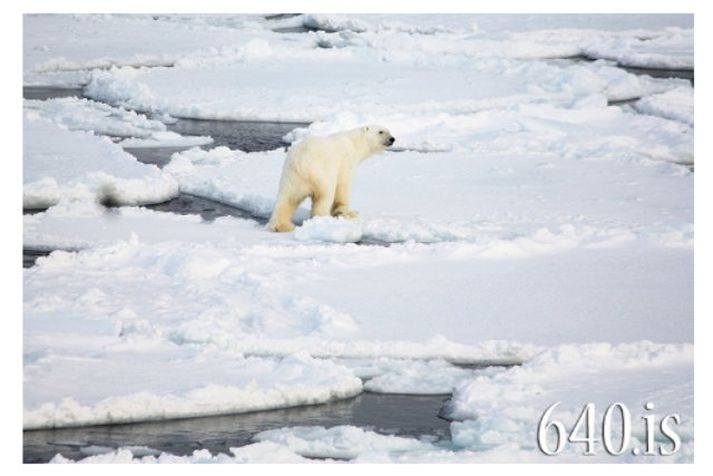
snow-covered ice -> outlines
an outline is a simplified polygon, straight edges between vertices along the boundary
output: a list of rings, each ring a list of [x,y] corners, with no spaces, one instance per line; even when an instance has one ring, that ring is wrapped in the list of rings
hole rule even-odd
[[[633,67],[692,70],[694,66],[693,47],[693,29],[669,28],[657,34],[640,34],[633,37],[610,37],[584,47],[584,54],[591,57],[614,60],[619,64]]]
[[[24,429],[121,423],[225,414],[321,403],[358,394],[361,390],[361,381],[345,369],[327,360],[316,360],[310,357],[292,356],[280,359],[234,357],[230,360],[223,355],[195,352],[176,346],[156,346],[145,342],[145,335],[156,331],[150,322],[141,319],[128,308],[117,313],[117,320],[108,325],[125,341],[125,345],[103,347],[109,340],[98,338],[93,356],[57,355],[47,342],[37,353],[26,347],[25,382],[33,389],[25,395]],[[108,331],[106,323],[90,323],[89,327],[105,327],[104,334]],[[59,391],[65,395],[59,402],[51,399]],[[92,381],[92,388],[88,390],[82,382]],[[91,295],[84,295],[84,299],[92,300]]]
[[[24,85],[84,86],[84,98],[24,101],[24,208],[50,208],[23,218],[23,247],[55,251],[24,272],[24,425],[26,429],[168,419],[321,403],[366,392],[449,395],[450,441],[393,436],[354,426],[280,428],[256,434],[254,442],[221,455],[202,450],[182,457],[140,447],[89,447],[82,462],[211,463],[349,461],[358,462],[554,462],[539,452],[535,437],[540,416],[551,403],[561,401],[557,415],[571,427],[584,404],[596,403],[599,414],[615,401],[625,403],[632,412],[633,442],[642,446],[644,403],[654,402],[657,415],[679,413],[682,448],[675,456],[583,456],[581,446],[569,445],[556,462],[690,462],[693,458],[693,273],[694,91],[690,81],[634,75],[617,66],[693,69],[693,15],[302,15],[276,19],[247,15],[27,15],[24,19]],[[290,143],[367,123],[384,123],[396,137],[396,147],[365,162],[357,173],[352,204],[360,219],[309,218],[306,204],[297,212],[295,233],[270,234],[255,219],[224,217],[209,221],[139,207],[186,193],[238,207],[253,218],[265,219],[273,208],[285,150],[251,152],[207,145],[211,138],[174,135],[166,124],[180,118],[306,121],[283,138]],[[175,154],[163,169],[137,162],[125,148],[202,145]],[[274,29],[305,27],[308,33],[278,33]],[[52,463],[72,462],[58,454]]]
[[[23,15],[24,85],[67,86],[83,85],[87,82],[91,69],[118,66],[133,66],[137,67],[168,66],[188,55],[215,51],[246,42],[255,37],[271,37],[277,42],[291,42],[260,26],[258,16],[244,16],[243,28],[234,28],[190,22],[163,21],[150,15],[44,15]]]
[[[162,202],[178,194],[178,187],[175,179],[153,166],[140,163],[108,138],[85,131],[72,131],[45,118],[37,111],[27,108],[24,112],[23,133],[23,207],[28,209],[49,207],[63,200],[88,201],[109,201],[117,204],[131,205]]]
[[[625,404],[631,413],[633,447],[643,448],[647,437],[642,418],[644,414],[664,415],[677,414],[680,418],[680,424],[674,426],[686,449],[675,457],[681,461],[692,457],[693,419],[693,346],[689,344],[657,344],[644,341],[617,345],[603,344],[563,345],[542,353],[521,367],[489,376],[478,377],[456,388],[451,405],[451,418],[466,420],[450,425],[454,445],[484,451],[483,457],[487,458],[489,453],[501,453],[504,447],[514,457],[519,452],[528,453],[536,441],[535,432],[543,409],[555,402],[561,402],[554,415],[572,429],[585,403],[595,403],[600,418],[608,406],[616,402]],[[575,458],[585,450],[580,445],[565,449]],[[670,450],[672,442],[656,438],[657,444],[662,443]],[[637,461],[637,457],[628,452],[621,459]],[[651,412],[645,411],[644,405],[649,402],[654,404]],[[617,442],[621,436],[621,428],[615,428]],[[620,389],[625,386],[631,390],[623,394]]]
[[[35,100],[25,101],[24,106],[26,110],[37,111],[40,116],[66,128],[72,130],[92,131],[97,134],[122,138],[119,144],[124,147],[192,146],[208,144],[212,142],[211,137],[195,136],[183,136],[168,130],[165,124],[157,120],[150,119],[144,115],[128,110],[85,99],[68,97],[52,99],[43,101]]]
[[[683,122],[692,125],[694,124],[694,105],[693,88],[681,87],[659,94],[647,96],[634,103],[634,108],[642,113],[655,115]]]
[[[298,50],[288,55],[264,43],[253,57],[244,58],[244,53],[228,52],[222,62],[211,57],[174,67],[145,69],[124,68],[94,72],[84,94],[94,99],[147,112],[162,112],[177,117],[226,120],[251,120],[308,122],[326,118],[336,110],[382,115],[394,112],[427,115],[440,113],[463,114],[526,103],[566,104],[590,94],[602,94],[611,100],[623,100],[666,91],[688,83],[677,79],[656,79],[631,74],[607,64],[587,63],[560,65],[553,63],[496,58],[489,58],[474,62],[466,58],[453,58],[429,54],[424,61],[410,60],[384,61],[377,52],[367,48]],[[419,92],[430,88],[433,93],[425,97]]]
[[[37,250],[51,250],[55,249],[74,250],[115,243],[118,240],[129,240],[134,236],[143,243],[155,243],[180,239],[184,242],[210,243],[221,248],[233,247],[238,248],[271,242],[287,244],[292,241],[278,235],[273,235],[266,238],[262,227],[251,220],[228,217],[220,217],[210,223],[203,221],[199,215],[180,215],[155,211],[139,207],[124,207],[108,210],[102,206],[93,202],[64,202],[43,212],[24,216],[24,247]]]
[[[381,435],[377,433],[350,426],[338,426],[328,429],[321,427],[296,427],[285,430],[271,430],[259,433],[254,437],[258,441],[268,441],[283,445],[302,456],[311,457],[323,457],[343,459],[351,459],[363,453],[373,451],[412,451],[429,448],[430,444],[421,442],[412,438],[406,438],[389,435]]]

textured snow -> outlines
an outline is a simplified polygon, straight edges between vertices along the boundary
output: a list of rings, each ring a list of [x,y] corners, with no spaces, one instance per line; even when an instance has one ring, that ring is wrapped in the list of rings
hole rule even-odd
[[[154,166],[140,163],[107,138],[98,136],[91,132],[71,131],[44,118],[36,111],[25,109],[23,127],[23,208],[45,208],[56,204],[62,200],[95,201],[109,200],[117,204],[131,205],[162,202],[178,194],[178,186],[174,179]]]
[[[449,115],[430,120],[406,119],[404,127],[396,120],[394,134],[407,147],[420,147],[427,130],[441,152],[426,153],[416,151],[386,152],[364,163],[359,169],[353,194],[353,207],[362,214],[359,222],[344,223],[352,239],[362,238],[393,242],[417,242],[466,241],[473,243],[470,250],[493,256],[501,254],[522,255],[563,249],[579,244],[598,246],[642,238],[647,241],[685,244],[692,229],[691,190],[692,174],[685,168],[662,161],[691,163],[693,130],[685,124],[656,117],[627,113],[616,107],[586,107],[575,111],[535,105],[521,112],[485,111],[461,122]],[[164,170],[177,180],[182,191],[231,204],[261,217],[271,214],[285,152],[281,150],[249,154],[222,148],[206,151],[195,149],[176,154]],[[317,123],[307,131],[294,131],[292,138],[302,138],[306,133],[325,134],[359,122],[362,116],[341,115],[333,123]],[[308,235],[321,222],[340,225],[340,221],[327,219],[308,223],[294,234],[297,239]],[[661,209],[677,210],[677,221],[660,222]],[[297,214],[298,223],[309,215],[304,207]],[[399,185],[398,195],[390,191],[396,181]],[[323,230],[327,242],[336,240]]]
[[[372,451],[414,451],[429,448],[430,444],[418,441],[412,438],[406,438],[389,435],[383,435],[351,426],[338,426],[327,429],[322,427],[295,427],[288,429],[269,430],[257,434],[254,438],[258,441],[268,441],[285,446],[296,453],[306,457],[323,457],[345,459],[351,459],[358,455]]]
[[[52,284],[58,276],[69,274],[64,292],[73,287],[79,295],[90,282],[98,289],[112,288],[97,294],[97,299],[105,304],[84,309],[86,318],[104,316],[107,308],[124,302],[135,313],[147,319],[162,332],[155,334],[144,329],[153,340],[183,345],[216,348],[236,353],[284,355],[305,350],[315,356],[443,358],[468,361],[489,360],[520,361],[533,352],[528,347],[506,342],[488,342],[478,339],[475,346],[459,344],[421,329],[417,332],[362,333],[355,317],[321,301],[316,301],[297,287],[297,281],[307,284],[314,279],[320,280],[320,273],[315,273],[315,260],[320,263],[318,270],[331,262],[333,271],[359,264],[370,268],[379,263],[399,262],[408,259],[411,249],[381,249],[377,254],[366,248],[316,245],[266,246],[262,244],[240,249],[179,241],[143,244],[135,237],[130,241],[76,253],[57,251],[46,258],[39,258],[38,265],[26,277],[28,319],[40,326],[43,321],[34,315],[33,309],[56,313],[60,319],[74,319],[73,304],[55,294]],[[302,256],[297,267],[278,271],[280,256]],[[157,295],[170,296],[182,289],[174,300],[156,300]],[[115,275],[123,269],[134,271],[119,273],[124,277],[118,282]],[[96,277],[97,273],[108,273],[104,279]],[[154,290],[150,293],[137,292],[137,289]]]
[[[498,368],[494,367],[484,370],[474,370],[455,366],[443,360],[415,361],[405,361],[392,361],[375,376],[366,381],[364,385],[365,390],[378,393],[401,393],[421,395],[450,394],[457,385],[472,378],[477,373],[490,372]],[[368,369],[358,368],[354,370],[363,372]]]
[[[157,456],[151,455],[146,455],[132,447],[124,447],[98,455],[90,456],[78,461],[83,464],[223,464],[268,463],[315,463],[315,461],[300,456],[285,447],[269,442],[263,442],[242,447],[230,449],[232,455],[226,455],[221,453],[213,455],[207,450],[195,450],[191,456],[178,456],[167,453],[161,453]],[[49,462],[53,464],[69,464],[76,462],[58,454]]]
[[[306,24],[332,30],[346,30],[335,33],[320,32],[303,35],[289,42],[278,36],[254,32],[253,37],[233,46],[185,56],[175,63],[175,67],[146,69],[124,68],[93,72],[84,93],[93,98],[143,111],[162,112],[178,117],[213,119],[311,121],[324,118],[335,110],[376,114],[399,112],[410,114],[469,113],[492,107],[505,107],[526,102],[568,102],[589,94],[599,93],[611,100],[629,99],[662,92],[688,83],[682,80],[658,79],[630,74],[605,62],[581,63],[526,61],[533,58],[558,58],[597,53],[589,51],[599,45],[606,52],[625,43],[635,57],[638,43],[652,44],[660,51],[658,60],[677,64],[692,56],[692,30],[677,27],[655,30],[636,29],[612,32],[592,29],[586,16],[578,19],[579,29],[563,29],[561,25],[552,29],[516,31],[523,21],[515,19],[516,32],[507,29],[508,18],[493,21],[502,28],[478,30],[478,17],[463,16],[454,30],[417,32],[392,25],[368,31],[369,20],[317,15],[304,16]],[[656,45],[660,42],[669,42],[679,39],[669,58]],[[667,17],[673,25],[690,22],[690,17]],[[645,64],[651,54],[645,50],[636,64]],[[419,93],[429,89],[427,100]],[[638,18],[639,26],[646,26],[645,20]],[[607,46],[609,40],[620,43]]]
[[[400,14],[305,14],[284,20],[292,24],[313,25],[314,29],[349,30],[355,28],[360,30],[382,32],[391,30],[432,36],[436,34],[464,32],[488,34],[492,37],[500,33],[506,38],[508,33],[564,29],[570,32],[617,32],[628,34],[637,30],[647,29],[651,32],[657,32],[670,27],[693,28],[693,15],[679,14],[527,14]]]
[[[187,22],[167,22],[149,15],[68,15],[23,15],[24,85],[73,86],[86,84],[90,75],[89,70],[95,68],[109,68],[113,66],[170,66],[182,58],[194,54],[203,54],[246,42],[255,37],[271,37],[278,43],[287,41],[245,17],[244,29],[240,29]]]
[[[258,434],[255,442],[221,455],[202,450],[182,457],[140,447],[85,447],[86,463],[203,463],[314,462],[314,458],[375,462],[553,462],[537,450],[534,433],[544,408],[560,400],[556,415],[571,426],[584,403],[595,402],[600,415],[613,401],[625,402],[633,414],[635,444],[643,446],[642,404],[654,401],[657,415],[680,413],[683,448],[675,457],[583,455],[581,446],[570,445],[556,462],[691,462],[693,457],[693,86],[686,80],[634,76],[616,65],[681,69],[693,68],[693,15],[334,15],[308,14],[271,20],[255,15],[25,15],[24,20],[24,85],[83,85],[87,98],[24,102],[24,207],[50,209],[23,217],[23,247],[55,251],[24,272],[24,427],[39,428],[180,418],[321,403],[367,391],[385,393],[450,394],[451,441],[390,436],[357,426],[280,428]],[[308,218],[308,202],[297,212],[295,233],[270,234],[255,220],[226,217],[208,221],[133,206],[166,200],[182,192],[233,205],[260,219],[272,212],[285,150],[249,153],[221,147],[177,152],[163,170],[139,163],[120,148],[204,144],[209,139],[177,136],[166,128],[174,117],[307,121],[284,137],[290,143],[367,123],[383,123],[395,134],[397,147],[360,165],[352,200],[360,219]],[[302,26],[310,33],[282,34],[272,30]],[[104,209],[102,200],[130,206]],[[623,99],[638,99],[627,106],[608,105]],[[73,462],[58,455],[52,463]],[[492,363],[516,366],[479,368]]]
[[[315,35],[321,47],[368,47],[376,49],[389,57],[406,57],[418,52],[461,55],[473,58],[504,57],[521,59],[585,57],[616,60],[621,65],[668,69],[693,69],[693,42],[692,15],[661,15],[639,16],[615,15],[445,15],[423,16],[408,24],[406,16],[364,15],[359,16],[305,15],[303,19],[305,27],[322,30]]]
[[[545,408],[555,402],[561,402],[553,416],[564,422],[567,428],[572,428],[585,403],[594,403],[599,412],[599,418],[610,404],[621,401],[632,413],[633,447],[643,447],[646,438],[641,416],[648,413],[644,410],[644,403],[653,402],[656,416],[678,414],[682,422],[675,427],[685,446],[693,439],[693,344],[670,345],[644,341],[617,345],[605,344],[563,345],[541,353],[522,366],[489,376],[480,376],[456,388],[450,407],[450,417],[465,420],[451,424],[451,432],[454,445],[484,451],[484,458],[490,452],[515,454],[529,451],[535,443],[537,424]],[[678,453],[677,459],[691,462],[691,450]],[[565,450],[575,456],[584,449],[575,445]],[[627,452],[621,459],[635,461],[642,459]],[[624,386],[628,392],[620,391]]]
[[[504,154],[523,153],[564,156],[569,158],[584,159],[605,156],[635,156],[681,163],[693,163],[693,129],[672,121],[635,114],[618,107],[607,107],[605,97],[594,93],[565,107],[526,104],[504,109],[491,109],[466,115],[440,114],[433,115],[393,114],[379,115],[342,112],[333,114],[327,119],[311,123],[307,128],[296,128],[284,138],[292,143],[311,135],[325,135],[341,130],[351,128],[377,118],[389,125],[397,140],[396,150],[427,152],[466,151],[482,155],[500,152]],[[660,95],[649,96],[635,105],[649,101],[692,110],[693,89],[688,85]],[[689,119],[682,121],[693,126],[692,111]],[[670,119],[680,119],[659,114]]]
[[[669,28],[654,34],[641,33],[632,37],[618,37],[614,36],[602,39],[598,42],[586,45],[583,49],[584,54],[591,57],[614,60],[620,65],[638,67],[651,68],[692,70],[694,66],[693,45],[693,29]]]
[[[87,97],[141,111],[166,113],[176,117],[190,117],[202,119],[287,121],[308,122],[328,117],[335,111],[380,115],[396,112],[427,115],[440,113],[465,114],[496,107],[502,108],[517,104],[547,102],[563,104],[594,93],[602,94],[611,100],[627,99],[665,91],[688,82],[675,79],[654,79],[647,76],[637,76],[603,63],[584,63],[560,65],[554,63],[522,61],[497,57],[476,61],[424,53],[424,60],[384,60],[371,48],[348,49],[276,50],[261,40],[254,40],[236,51],[225,52],[225,56],[198,58],[171,68],[134,69],[124,68],[94,72],[84,92]],[[425,99],[420,92],[427,89],[433,92]]]

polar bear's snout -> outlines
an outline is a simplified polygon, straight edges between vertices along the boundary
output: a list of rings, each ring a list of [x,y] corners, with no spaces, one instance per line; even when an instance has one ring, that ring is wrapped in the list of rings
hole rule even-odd
[[[386,132],[384,133],[385,137],[383,140],[383,145],[384,147],[388,147],[392,145],[395,141],[395,139],[390,133]]]
[[[375,127],[378,132],[378,137],[380,141],[379,144],[384,147],[388,147],[392,145],[395,141],[395,139],[388,130],[379,126]],[[364,129],[367,133],[371,129],[368,126]]]

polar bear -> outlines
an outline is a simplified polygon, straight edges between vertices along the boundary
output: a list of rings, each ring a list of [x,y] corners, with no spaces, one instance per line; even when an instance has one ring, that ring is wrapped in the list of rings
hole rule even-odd
[[[395,139],[384,126],[370,125],[354,129],[340,132],[324,137],[313,137],[296,144],[290,148],[283,167],[275,208],[267,225],[268,230],[279,232],[288,232],[295,229],[292,217],[302,201],[308,197],[312,200],[311,216],[340,216],[350,219],[358,218],[358,213],[349,208],[352,183],[357,166],[364,160],[373,155],[386,149],[394,143]]]

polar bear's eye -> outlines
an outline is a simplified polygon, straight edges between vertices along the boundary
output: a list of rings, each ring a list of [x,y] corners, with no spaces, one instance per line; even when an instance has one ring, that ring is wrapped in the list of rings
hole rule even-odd
[[[379,131],[379,134],[383,134],[383,131]]]

